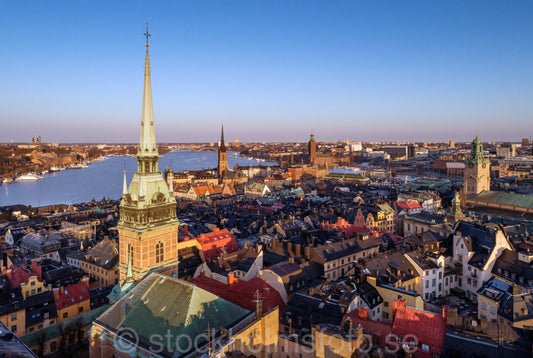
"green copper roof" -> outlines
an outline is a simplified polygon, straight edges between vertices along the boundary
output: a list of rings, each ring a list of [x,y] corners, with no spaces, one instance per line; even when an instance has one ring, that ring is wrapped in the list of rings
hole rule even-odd
[[[533,195],[528,195],[518,194],[496,191],[485,191],[476,196],[474,200],[484,202],[495,204],[502,204],[514,206],[521,208],[526,208],[533,209]]]
[[[490,161],[484,157],[483,149],[483,145],[477,134],[471,145],[471,154],[470,158],[466,158],[465,162],[469,162],[471,161],[477,163],[481,163],[483,162],[487,163]]]
[[[209,328],[218,332],[223,328],[228,328],[250,316],[252,312],[223,299],[190,283],[155,273],[152,273],[96,320],[96,323],[116,332],[122,329],[129,329],[134,331],[140,336],[140,344],[146,348],[150,348],[149,338],[156,334],[163,336],[170,334],[174,339],[163,341],[166,352],[161,355],[178,357],[186,353],[181,345],[188,343],[175,338],[185,335],[194,339],[204,333]]]

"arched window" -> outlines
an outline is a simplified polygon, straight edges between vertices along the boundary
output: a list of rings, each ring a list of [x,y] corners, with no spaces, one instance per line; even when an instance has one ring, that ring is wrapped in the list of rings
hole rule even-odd
[[[158,242],[156,245],[156,263],[159,263],[163,261],[164,259],[164,246],[162,242]]]
[[[133,259],[134,249],[132,244],[128,244],[128,248],[127,263],[128,265],[131,262],[133,266]]]

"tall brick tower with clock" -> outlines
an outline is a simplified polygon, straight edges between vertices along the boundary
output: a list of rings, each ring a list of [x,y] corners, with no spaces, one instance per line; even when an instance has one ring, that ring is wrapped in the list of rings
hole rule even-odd
[[[484,191],[490,191],[490,163],[489,159],[484,157],[483,150],[483,144],[476,133],[476,136],[471,145],[471,155],[465,160],[464,179],[464,192],[467,197],[476,195]]]

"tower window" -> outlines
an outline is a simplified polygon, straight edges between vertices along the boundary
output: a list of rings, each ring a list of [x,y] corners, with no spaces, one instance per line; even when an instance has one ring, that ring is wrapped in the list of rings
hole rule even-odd
[[[156,263],[159,263],[163,261],[164,257],[164,246],[162,242],[158,242],[156,245]]]
[[[127,264],[131,263],[129,262],[131,261],[133,265],[133,257],[134,249],[132,244],[128,244],[128,247]]]

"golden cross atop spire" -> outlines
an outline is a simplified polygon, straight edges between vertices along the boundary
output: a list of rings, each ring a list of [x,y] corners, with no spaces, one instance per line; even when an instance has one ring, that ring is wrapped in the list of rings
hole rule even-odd
[[[478,129],[476,127],[476,138],[478,135]]]
[[[144,35],[146,38],[146,45],[144,46],[149,47],[149,37],[151,37],[151,35],[148,30],[148,23],[146,23],[146,33],[145,31]]]

